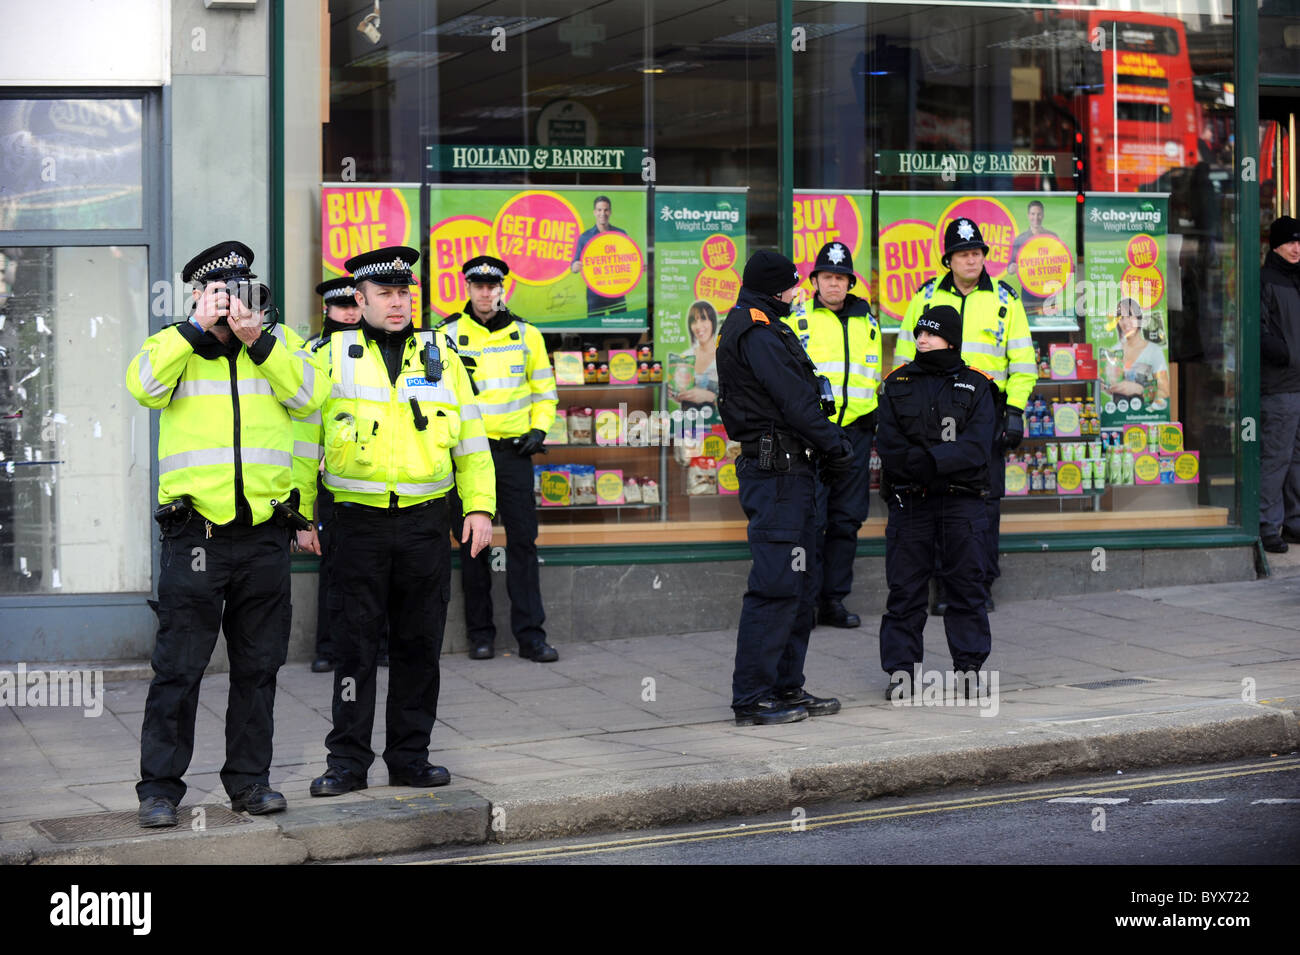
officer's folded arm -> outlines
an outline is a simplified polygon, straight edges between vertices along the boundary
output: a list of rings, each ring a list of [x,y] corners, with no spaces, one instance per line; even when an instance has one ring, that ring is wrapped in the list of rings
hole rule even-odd
[[[767,388],[769,394],[780,410],[784,423],[809,445],[822,454],[837,456],[844,453],[848,441],[842,429],[830,422],[822,411],[818,397],[796,367],[792,365],[785,347],[774,334],[757,330],[742,337],[740,345],[742,357]]]
[[[989,389],[983,388],[974,409],[966,424],[952,441],[941,442],[929,449],[936,463],[937,474],[946,474],[990,463],[989,458],[994,430],[996,414],[994,402]]]

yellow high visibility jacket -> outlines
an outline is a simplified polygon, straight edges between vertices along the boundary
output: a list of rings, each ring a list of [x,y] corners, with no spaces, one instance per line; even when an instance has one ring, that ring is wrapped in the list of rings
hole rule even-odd
[[[847,426],[876,409],[881,376],[881,334],[878,323],[865,300],[849,293],[839,313],[825,306],[815,297],[805,316],[792,314],[783,319],[796,333],[816,368],[817,374],[826,376],[833,387],[836,405],[835,420],[838,425]]]
[[[382,508],[410,506],[445,496],[454,483],[466,510],[495,514],[495,476],[489,447],[467,373],[450,342],[431,330],[417,330],[406,340],[396,384],[391,381],[379,346],[358,328],[334,332],[326,345],[315,352],[334,387],[321,409],[322,422],[316,433],[324,455],[323,483],[339,502],[354,502]],[[299,460],[298,483],[304,501],[314,509],[316,456]],[[439,381],[427,378],[423,355],[429,343],[438,345],[443,367]]]
[[[945,276],[933,278],[923,284],[909,304],[900,329],[894,357],[894,369],[901,367],[915,358],[915,340],[913,331],[917,318],[932,306],[951,305],[963,316],[961,357],[971,367],[986,372],[1009,406],[1023,410],[1036,384],[1038,369],[1026,314],[1015,290],[1002,280],[994,282],[986,271],[982,272],[977,287],[964,297],[956,288],[950,270]]]
[[[159,471],[158,501],[162,504],[187,495],[202,517],[218,525],[236,520],[241,496],[255,525],[272,517],[272,501],[285,501],[293,487],[294,420],[314,414],[330,391],[329,379],[318,371],[298,334],[279,323],[272,326],[251,346],[231,350],[186,321],[151,335],[129,365],[125,382],[132,395],[144,406],[161,410],[158,445]]]
[[[449,317],[438,327],[452,340],[465,363],[471,370],[487,436],[493,439],[511,438],[525,434],[532,429],[548,431],[555,418],[558,401],[554,377],[541,332],[534,326],[517,318],[507,311],[499,312],[487,326],[478,323],[467,303],[465,311]]]

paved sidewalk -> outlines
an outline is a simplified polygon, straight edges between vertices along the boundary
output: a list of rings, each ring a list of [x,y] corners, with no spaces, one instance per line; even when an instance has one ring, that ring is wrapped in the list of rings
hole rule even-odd
[[[145,833],[134,826],[139,731],[147,686],[147,666],[108,671],[102,716],[89,719],[76,707],[0,707],[0,862],[296,862],[403,851],[452,842],[508,841],[676,822],[953,784],[1040,778],[1057,773],[1138,768],[1165,763],[1287,753],[1300,747],[1295,713],[1300,697],[1300,576],[1272,580],[1089,595],[1005,604],[992,617],[995,650],[986,667],[998,675],[996,706],[892,706],[884,700],[874,618],[856,632],[819,628],[813,635],[806,675],[809,690],[844,701],[840,715],[776,727],[734,727],[729,708],[734,632],[715,632],[558,645],[562,660],[544,666],[501,653],[491,662],[444,656],[442,694],[431,759],[451,769],[453,785],[428,792],[387,786],[382,760],[371,769],[371,790],[332,799],[310,799],[307,784],[323,770],[332,678],[295,663],[280,670],[272,783],[290,800],[287,813],[255,819],[230,813],[217,773],[223,759],[226,673],[205,677],[181,827]],[[940,619],[926,625],[927,666],[950,666]],[[375,740],[383,740],[383,704],[376,714]],[[1126,685],[1079,686],[1118,680]]]

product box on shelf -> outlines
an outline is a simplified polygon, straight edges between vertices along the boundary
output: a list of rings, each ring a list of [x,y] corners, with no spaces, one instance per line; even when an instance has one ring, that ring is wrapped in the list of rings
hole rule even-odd
[[[1157,485],[1161,483],[1160,462],[1160,456],[1153,452],[1144,451],[1135,454],[1133,466],[1133,484],[1141,486]]]
[[[1183,450],[1171,453],[1160,452],[1162,463],[1167,459],[1170,463],[1170,471],[1173,481],[1161,483],[1186,484],[1194,484],[1199,483],[1199,451],[1192,451]]]
[[[1137,454],[1148,450],[1148,426],[1143,424],[1128,424],[1123,427],[1123,445],[1127,450]]]
[[[596,470],[594,465],[568,465],[571,475],[572,505],[593,505],[597,503],[596,488]]]
[[[1069,461],[1059,461],[1056,466],[1056,486],[1057,493],[1064,495],[1081,494],[1083,490],[1083,468],[1089,462]]]
[[[636,351],[632,349],[611,349],[609,353],[608,361],[609,371],[609,384],[614,385],[637,384],[637,364]]]
[[[626,503],[622,470],[596,470],[596,498],[598,504],[607,505],[620,505]]]
[[[719,464],[717,472],[717,494],[722,495],[738,495],[739,487],[738,477],[736,473],[736,464],[734,458],[728,458]]]
[[[717,493],[717,462],[715,458],[702,456],[691,459],[687,475],[686,494],[691,496],[708,495],[713,495]]]
[[[552,360],[556,384],[560,385],[579,386],[585,384],[582,356],[580,352],[572,351],[558,351],[553,353]]]
[[[615,446],[621,444],[622,420],[619,409],[613,408],[599,408],[594,411],[594,430],[595,444],[599,446]]]
[[[1005,465],[1005,495],[1010,496],[1024,496],[1029,494],[1029,485],[1027,465],[1019,461],[1008,461]]]
[[[1052,412],[1052,418],[1055,437],[1077,437],[1082,435],[1081,427],[1080,412],[1075,404],[1064,402],[1053,403]]]
[[[568,413],[566,409],[557,409],[552,423],[548,430],[544,443],[548,445],[563,445],[568,443],[567,417]]]
[[[1164,453],[1175,453],[1185,450],[1183,426],[1181,422],[1160,423],[1158,427],[1159,443],[1159,452]]]
[[[567,466],[543,468],[540,479],[541,487],[542,506],[546,507],[563,506],[569,506],[571,502],[571,471]]]
[[[568,410],[567,418],[568,438],[568,443],[575,444],[589,445],[593,443],[593,410],[589,407],[572,406]]]

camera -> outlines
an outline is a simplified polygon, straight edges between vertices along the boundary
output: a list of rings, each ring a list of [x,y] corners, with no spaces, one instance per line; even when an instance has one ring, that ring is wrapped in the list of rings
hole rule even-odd
[[[246,307],[255,313],[268,312],[274,308],[271,290],[264,284],[251,281],[245,278],[236,278],[220,283],[231,299],[237,299]],[[214,324],[218,326],[228,326],[227,316],[220,316]],[[195,298],[189,302],[189,312],[193,313],[197,307],[199,299]]]

